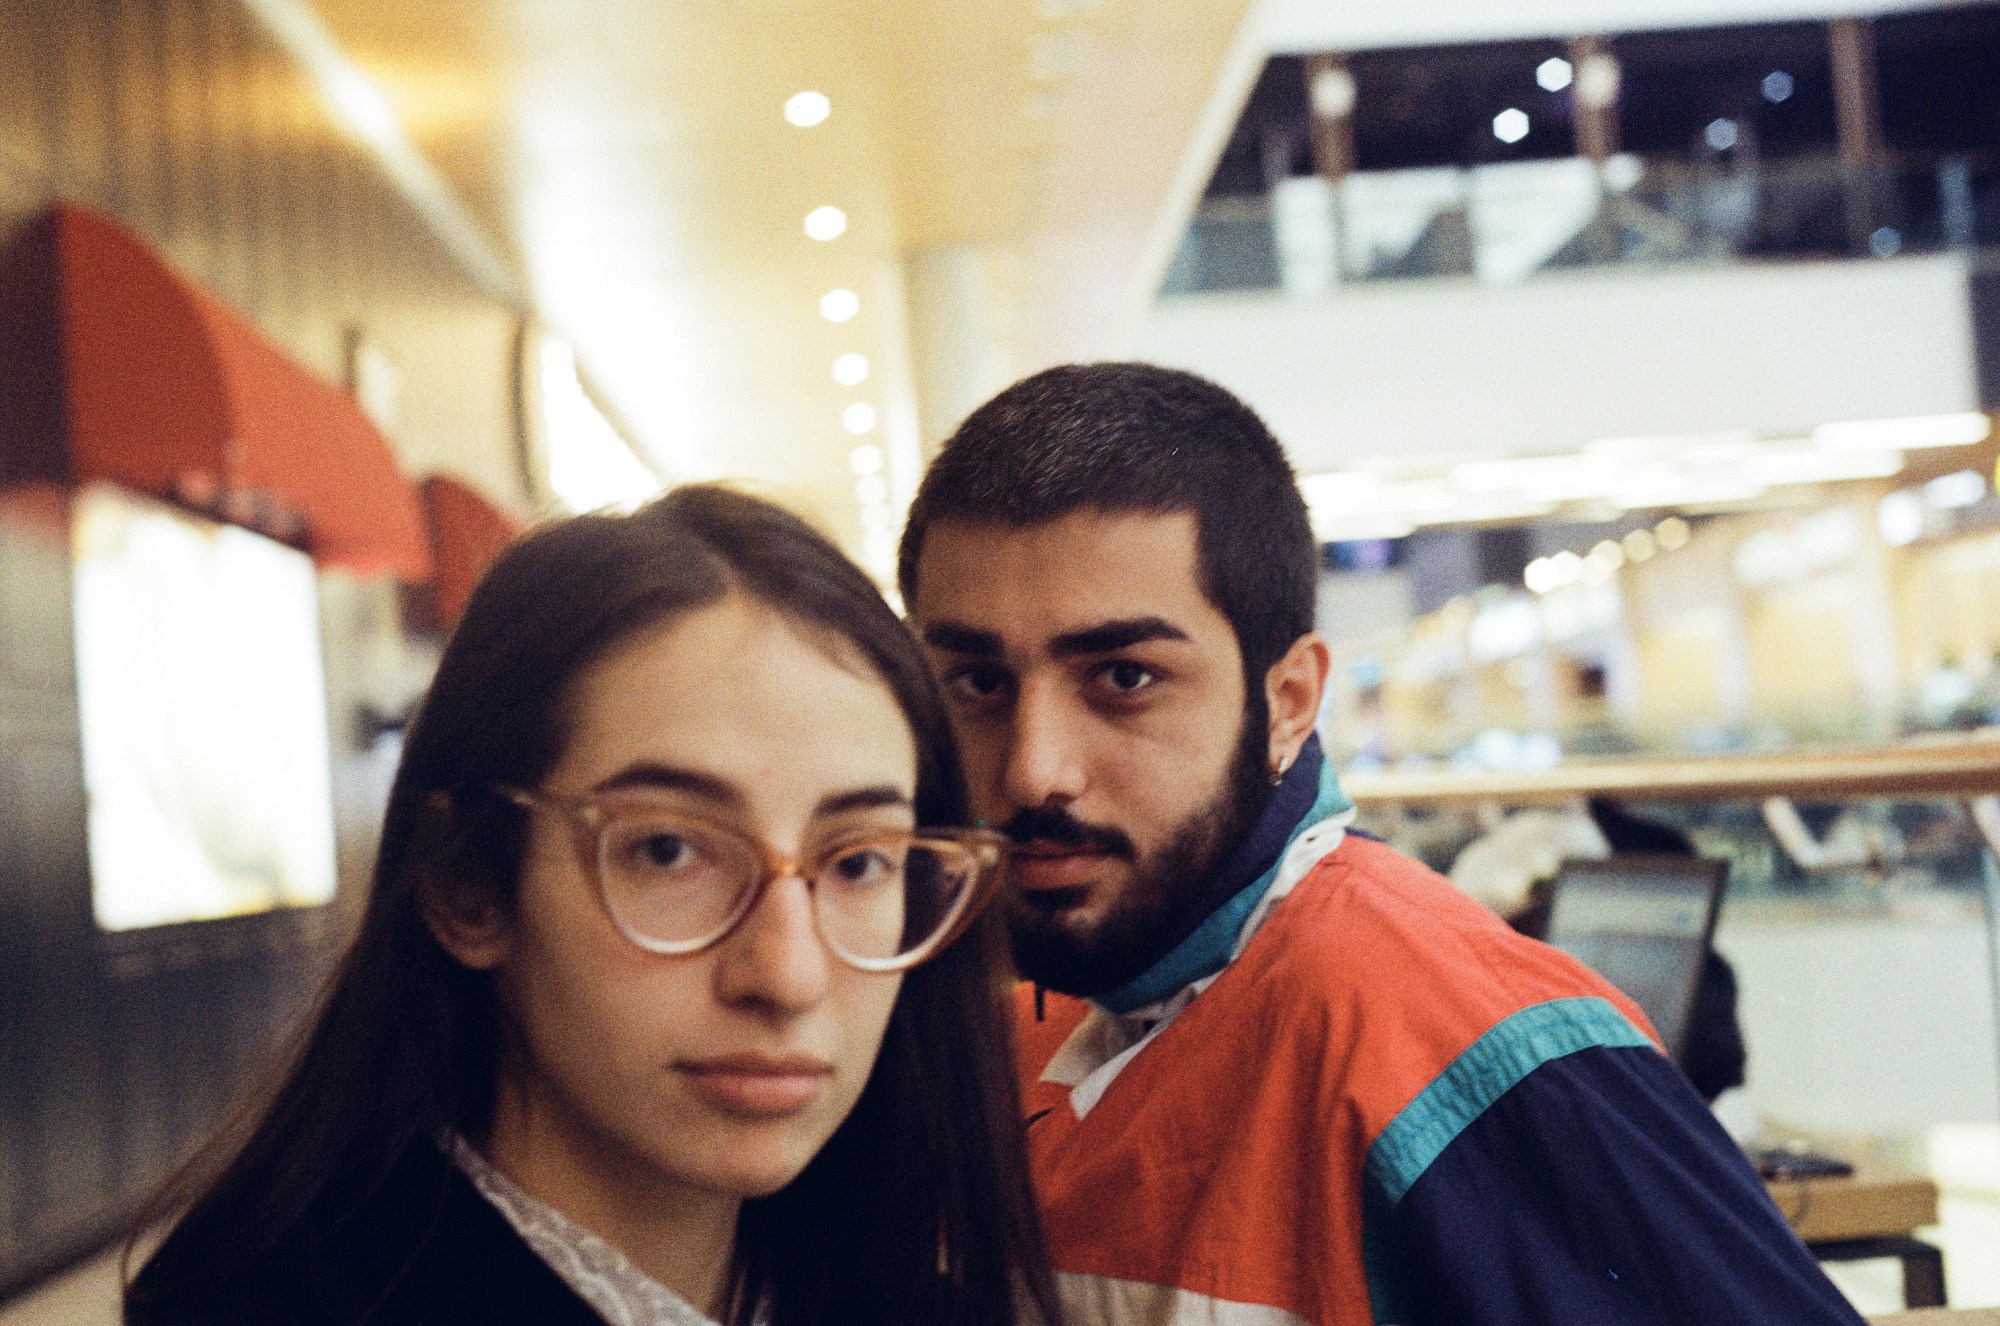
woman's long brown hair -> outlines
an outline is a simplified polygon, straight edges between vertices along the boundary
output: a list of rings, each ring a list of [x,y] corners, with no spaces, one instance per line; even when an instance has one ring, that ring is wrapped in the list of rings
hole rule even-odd
[[[721,487],[687,486],[629,515],[585,515],[540,529],[504,554],[475,592],[410,731],[387,809],[373,886],[359,930],[274,1091],[160,1196],[152,1210],[181,1215],[125,1293],[129,1322],[188,1320],[185,1309],[348,1221],[411,1147],[429,1146],[448,1129],[482,1137],[492,1111],[502,1034],[491,976],[462,967],[439,946],[421,916],[422,894],[443,880],[490,889],[511,904],[526,833],[521,810],[491,793],[496,785],[537,786],[565,748],[565,701],[580,672],[624,638],[741,591],[809,630],[859,651],[893,693],[916,738],[918,822],[931,826],[965,822],[965,792],[937,687],[913,639],[858,570],[804,523],[763,501]],[[837,1321],[997,1326],[1030,1317],[1055,1324],[1058,1311],[1027,1183],[1005,1013],[996,1000],[996,918],[988,917],[945,953],[907,974],[872,1075],[853,1112],[799,1177],[775,1195],[745,1203],[737,1239],[741,1284],[731,1316],[743,1322],[760,1302],[776,1326]]]

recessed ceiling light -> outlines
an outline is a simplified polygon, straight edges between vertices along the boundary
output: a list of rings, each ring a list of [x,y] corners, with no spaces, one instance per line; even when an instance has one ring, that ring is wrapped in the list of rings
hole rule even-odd
[[[877,413],[874,406],[866,402],[854,402],[845,407],[841,417],[844,428],[852,434],[859,435],[869,433],[877,424]]]
[[[1570,86],[1574,75],[1573,67],[1569,61],[1560,57],[1553,57],[1544,61],[1537,67],[1536,76],[1537,84],[1545,91],[1558,92]]]
[[[792,125],[804,128],[818,126],[829,117],[831,108],[829,98],[818,91],[808,90],[799,92],[787,100],[784,107],[785,118]]]
[[[849,460],[851,469],[858,477],[880,473],[884,467],[886,458],[882,448],[873,444],[863,444],[852,449]]]
[[[865,506],[886,502],[888,497],[888,486],[886,478],[880,475],[861,476],[856,480],[854,490],[857,502]]]
[[[841,209],[829,205],[815,208],[805,216],[804,229],[808,237],[820,241],[831,241],[844,233],[847,227],[847,217]]]
[[[1517,108],[1507,108],[1494,117],[1492,130],[1495,137],[1506,144],[1515,144],[1525,138],[1530,130],[1530,120],[1525,112]]]
[[[843,323],[855,317],[859,310],[859,296],[850,289],[836,288],[823,295],[819,303],[820,314],[825,320],[835,323]]]
[[[1727,118],[1719,118],[1712,121],[1705,127],[1703,137],[1708,146],[1718,152],[1728,150],[1736,146],[1739,140],[1739,129],[1735,121]]]
[[[1787,100],[1795,90],[1795,79],[1784,70],[1774,70],[1765,76],[1760,85],[1761,94],[1769,102],[1776,104]]]
[[[867,379],[870,368],[867,358],[859,353],[850,352],[838,356],[833,362],[831,371],[834,381],[841,386],[856,386]]]

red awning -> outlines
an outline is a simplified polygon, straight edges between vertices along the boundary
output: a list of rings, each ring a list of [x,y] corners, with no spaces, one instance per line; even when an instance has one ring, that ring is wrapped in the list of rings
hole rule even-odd
[[[453,476],[438,474],[426,477],[419,486],[436,572],[432,590],[437,627],[446,632],[456,625],[480,579],[491,564],[524,528],[523,522],[498,507],[471,486]]]
[[[31,364],[24,379],[59,383],[60,403],[26,410],[15,400],[8,415],[59,422],[68,461],[60,470],[76,486],[99,478],[168,497],[204,493],[261,495],[304,518],[308,550],[322,563],[414,581],[429,578],[432,564],[416,493],[398,470],[389,446],[351,397],[292,361],[226,305],[171,269],[144,241],[98,213],[64,203],[52,209],[12,247],[6,261],[10,299],[23,290],[55,303],[25,343],[60,356],[60,379]]]

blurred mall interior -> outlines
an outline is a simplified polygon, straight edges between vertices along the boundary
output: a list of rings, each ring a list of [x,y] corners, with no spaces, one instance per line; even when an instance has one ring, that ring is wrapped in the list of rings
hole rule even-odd
[[[1370,6],[1350,0],[879,0],[802,6],[758,0],[63,0],[0,9],[0,1323],[113,1320],[110,1240],[255,1079],[264,1049],[300,1012],[357,915],[401,728],[480,569],[529,523],[715,477],[739,480],[811,517],[884,584],[924,459],[968,410],[1007,382],[1055,362],[1130,357],[1196,370],[1244,396],[1289,447],[1325,548],[1319,619],[1337,659],[1322,730],[1372,828],[1501,906],[1614,844],[1581,809],[1606,798],[1728,865],[1713,945],[1735,967],[1747,1080],[1717,1103],[1740,1136],[1852,1158],[1854,1191],[1773,1187],[1865,1313],[1920,1305],[1923,1248],[1940,1248],[1952,1306],[2000,1305],[2000,432],[2000,4],[1883,0],[1551,0]],[[176,830],[226,855],[245,815],[286,827],[283,869],[156,887],[158,854]],[[233,723],[248,676],[269,723]]]

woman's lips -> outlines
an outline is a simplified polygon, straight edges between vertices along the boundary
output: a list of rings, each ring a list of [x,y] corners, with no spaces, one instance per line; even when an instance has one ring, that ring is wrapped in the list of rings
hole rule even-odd
[[[768,1056],[759,1054],[738,1054],[678,1062],[674,1065],[699,1097],[721,1112],[754,1117],[773,1117],[794,1113],[811,1104],[819,1096],[834,1072],[832,1063],[805,1055]]]

